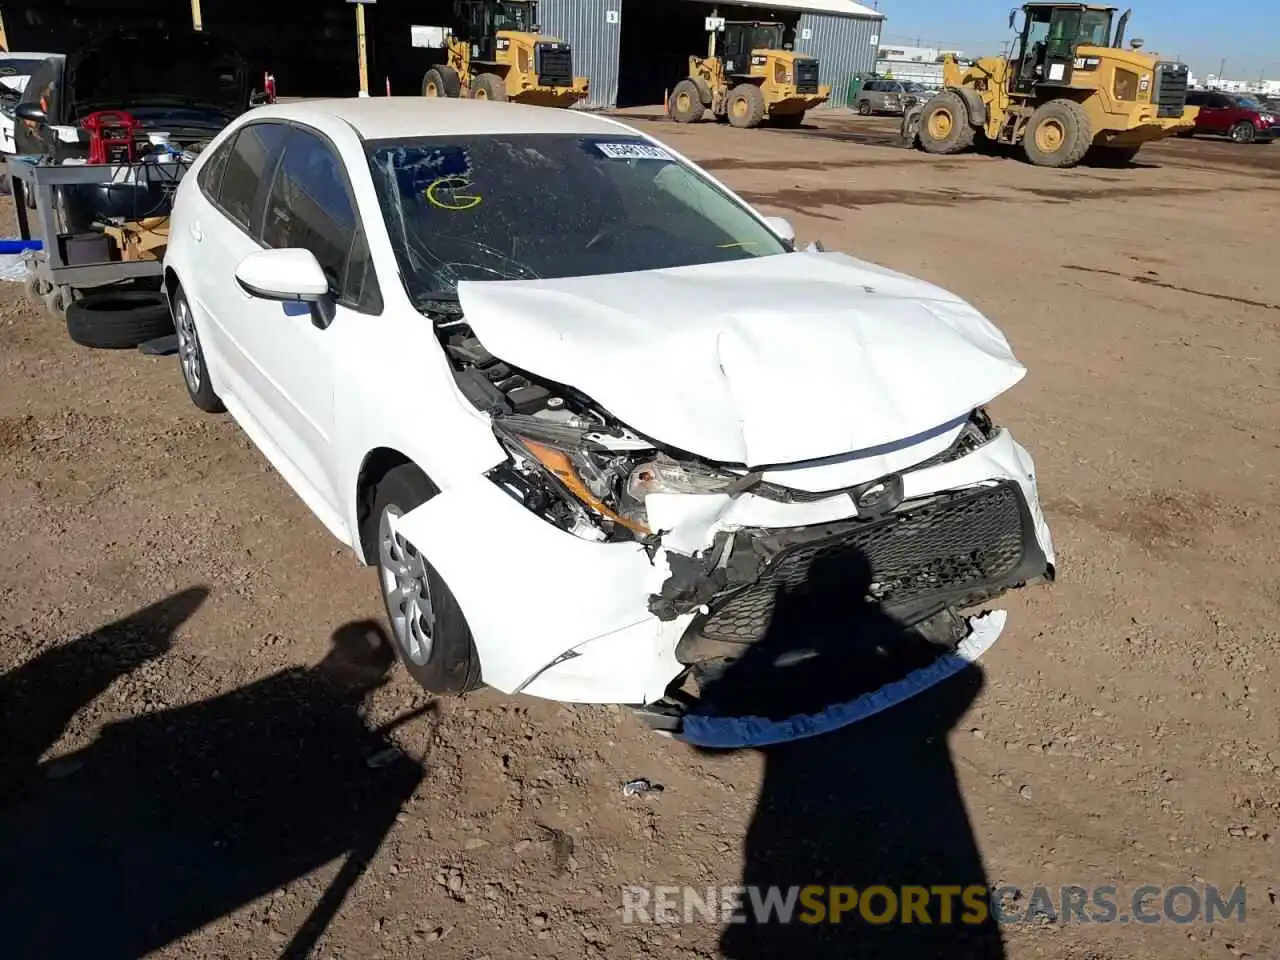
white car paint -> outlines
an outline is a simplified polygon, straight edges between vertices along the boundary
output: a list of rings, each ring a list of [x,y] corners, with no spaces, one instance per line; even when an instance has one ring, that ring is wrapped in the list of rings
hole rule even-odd
[[[612,119],[566,110],[423,98],[356,98],[274,105],[252,111],[222,131],[178,187],[165,265],[180,282],[193,309],[212,384],[238,423],[333,535],[361,555],[357,492],[361,468],[372,452],[388,447],[419,466],[442,492],[395,522],[449,584],[467,618],[488,686],[569,701],[644,703],[657,699],[681,669],[674,648],[694,614],[659,621],[647,604],[668,573],[665,549],[651,556],[639,542],[596,542],[554,526],[515,500],[485,474],[510,460],[490,420],[462,395],[431,322],[416,309],[403,286],[364,151],[364,140],[444,134],[553,133],[649,137]],[[850,258],[794,253],[710,266],[569,280],[462,284],[458,293],[468,322],[494,356],[581,389],[638,432],[713,459],[762,469],[765,479],[803,491],[823,491],[904,470],[948,448],[962,430],[957,418],[1014,385],[1024,374],[1000,331],[963,301],[925,283]],[[332,324],[322,330],[298,307],[250,296],[233,278],[261,247],[210,203],[197,185],[205,160],[247,122],[272,119],[302,124],[327,138],[343,160],[380,282],[383,310],[370,316],[336,305]],[[793,527],[853,517],[858,509],[848,494],[785,503],[746,492],[738,496],[656,493],[647,505],[667,551],[697,554],[718,532],[749,526]],[[1052,543],[1039,506],[1031,457],[1004,430],[959,458],[902,474],[906,498],[1015,481],[1027,502],[1039,547],[1052,565]],[[780,334],[790,327],[810,340],[808,351],[787,344]],[[758,281],[732,293],[741,263]],[[525,562],[494,562],[497,550]]]
[[[837,254],[799,253],[619,275],[459,285],[459,298],[477,336],[495,356],[557,382],[573,384],[635,430],[711,460],[750,466],[797,463],[895,443],[961,417],[1015,385],[1025,374],[1002,334],[970,305],[932,285]],[[812,410],[849,410],[846,418],[814,416]]]

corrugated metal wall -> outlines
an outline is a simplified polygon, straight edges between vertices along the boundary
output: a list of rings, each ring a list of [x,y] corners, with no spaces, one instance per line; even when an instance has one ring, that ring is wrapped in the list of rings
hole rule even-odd
[[[623,0],[540,0],[539,17],[544,32],[570,42],[573,48],[575,74],[591,78],[591,93],[583,106],[609,109],[617,104]],[[820,82],[833,87],[829,107],[847,107],[849,82],[855,75],[874,71],[883,19],[804,14],[799,21],[797,47],[800,51],[817,57],[821,64]],[[767,0],[759,0],[761,6],[768,6]]]
[[[575,75],[590,77],[590,94],[582,106],[598,108],[613,107],[617,102],[622,0],[540,0],[539,18],[543,32],[569,42],[573,50]]]
[[[884,19],[859,18],[806,14],[800,19],[796,43],[797,50],[818,58],[820,62],[820,83],[832,85],[832,94],[825,107],[847,107],[850,81],[857,75],[874,71]]]

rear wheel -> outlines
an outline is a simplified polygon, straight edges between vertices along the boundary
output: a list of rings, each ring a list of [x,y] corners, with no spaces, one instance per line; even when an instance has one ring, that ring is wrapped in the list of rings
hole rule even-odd
[[[1059,168],[1073,167],[1081,161],[1092,145],[1093,133],[1088,117],[1080,104],[1070,100],[1056,99],[1043,104],[1032,114],[1023,138],[1023,149],[1028,159],[1035,165]]]
[[[447,66],[440,66],[427,71],[423,81],[423,96],[434,98],[457,98],[460,94],[460,80],[456,71]]]
[[[920,116],[918,140],[925,151],[934,154],[956,154],[974,145],[975,131],[969,120],[968,110],[962,97],[956,91],[941,91],[927,102]]]
[[[696,84],[691,79],[686,79],[679,82],[672,92],[669,104],[670,117],[677,122],[684,123],[696,122],[702,119],[705,109],[700,92]]]
[[[464,614],[446,583],[414,545],[394,530],[396,521],[440,492],[414,464],[403,464],[390,470],[374,490],[374,503],[368,522],[376,525],[373,531],[379,582],[397,654],[409,674],[428,691],[440,694],[460,694],[476,688],[481,684],[480,663]]]
[[[482,73],[473,78],[470,89],[470,98],[480,100],[505,101],[507,97],[506,87],[501,77],[491,73]]]
[[[729,122],[734,126],[740,128],[751,128],[758,127],[764,118],[765,112],[764,97],[759,87],[749,83],[738,84],[730,93],[727,102],[727,114]]]
[[[1230,138],[1233,142],[1246,144],[1254,142],[1256,138],[1256,129],[1252,123],[1245,121],[1241,121],[1232,127],[1229,134]]]

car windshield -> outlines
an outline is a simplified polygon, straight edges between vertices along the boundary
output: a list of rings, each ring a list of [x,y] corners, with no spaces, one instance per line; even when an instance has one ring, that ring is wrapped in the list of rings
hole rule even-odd
[[[1234,98],[1236,104],[1240,107],[1249,110],[1263,110],[1263,105],[1251,97],[1243,96],[1238,96]]]
[[[789,248],[741,203],[661,147],[635,136],[588,137],[563,134],[415,138],[407,141],[370,143],[369,158],[381,206],[409,294],[419,303],[455,297],[458,282],[589,276],[717,262],[784,253]]]

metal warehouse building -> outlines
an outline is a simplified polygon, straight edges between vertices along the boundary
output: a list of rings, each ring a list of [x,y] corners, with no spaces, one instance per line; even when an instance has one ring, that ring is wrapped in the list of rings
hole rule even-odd
[[[713,13],[730,20],[798,20],[795,49],[820,60],[820,82],[833,86],[831,105],[846,105],[849,82],[856,74],[873,72],[883,19],[880,13],[853,0],[718,0],[605,0],[540,0],[538,16],[543,32],[572,43],[576,75],[590,77],[592,94],[585,107],[604,108],[662,104],[664,92],[688,74],[688,56],[706,54],[705,18]],[[206,31],[229,38],[238,45],[256,71],[272,71],[284,96],[350,96],[358,89],[354,4],[346,0],[312,0],[303,17],[294,6],[264,4],[257,0],[0,0],[0,12],[12,49],[65,52],[104,30],[130,26],[160,26],[187,30],[197,20]],[[365,0],[371,93],[379,95],[387,85],[397,94],[420,93],[424,71],[440,59],[440,52],[411,45],[412,25],[449,24],[454,18],[453,0]]]
[[[614,0],[540,0],[539,17],[544,32],[570,42],[574,51],[575,73],[591,78],[591,95],[585,106],[603,108],[661,104],[666,90],[688,75],[688,57],[707,51],[706,17],[713,13],[730,20],[766,20],[799,16],[795,49],[820,60],[820,83],[833,86],[829,106],[847,106],[849,83],[854,76],[874,71],[883,18],[879,12],[850,0],[782,0],[750,3],[740,0]]]

